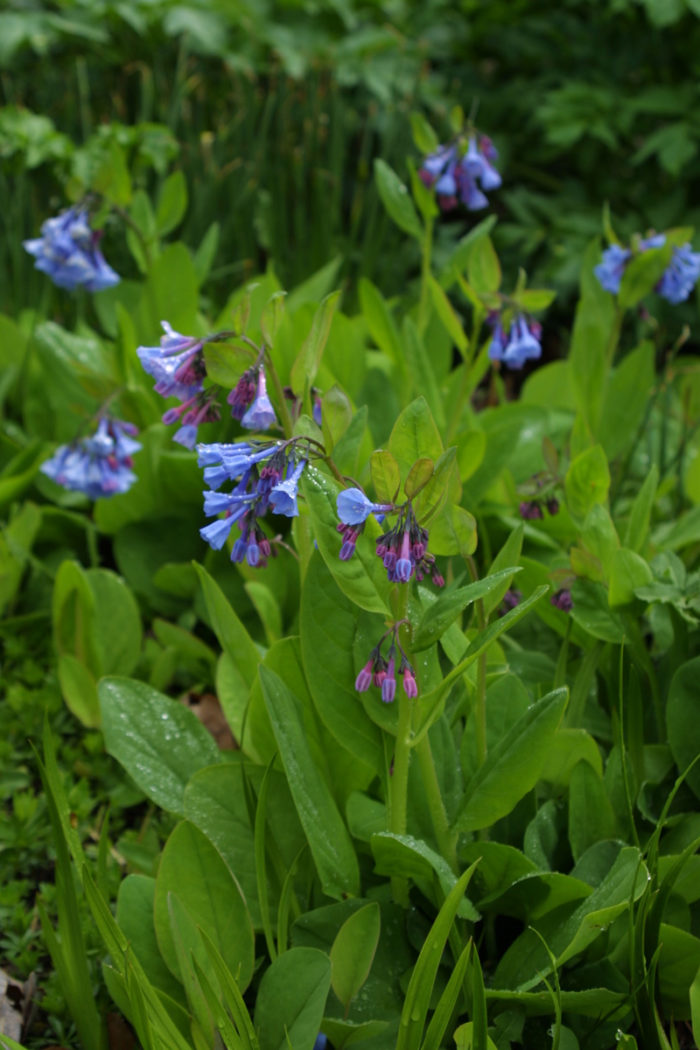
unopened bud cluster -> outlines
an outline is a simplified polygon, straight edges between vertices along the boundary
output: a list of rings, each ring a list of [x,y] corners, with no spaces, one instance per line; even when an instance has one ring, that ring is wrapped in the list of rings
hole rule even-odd
[[[355,689],[359,692],[365,692],[373,685],[380,689],[382,702],[391,703],[395,699],[397,684],[397,659],[398,661],[398,674],[401,678],[405,694],[410,699],[417,697],[418,689],[414,671],[407,658],[398,640],[399,624],[394,624],[372,650],[368,660],[358,674],[355,683]],[[391,642],[386,657],[382,655],[381,648],[385,640],[391,634]]]

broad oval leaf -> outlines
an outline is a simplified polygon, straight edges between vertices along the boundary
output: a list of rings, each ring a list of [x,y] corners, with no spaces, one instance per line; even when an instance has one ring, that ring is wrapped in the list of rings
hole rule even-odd
[[[122,765],[145,794],[164,809],[182,815],[185,784],[196,771],[219,761],[220,755],[212,736],[189,709],[139,681],[126,678],[103,678],[98,687],[106,749]]]
[[[343,924],[337,934],[330,953],[332,972],[331,981],[334,992],[346,1009],[358,993],[369,976],[379,940],[380,930],[380,910],[377,902],[371,902],[352,914]]]
[[[260,1050],[311,1050],[319,1033],[331,981],[331,962],[324,952],[309,947],[294,947],[280,955],[264,973],[258,992],[255,1009],[255,1026],[260,1040]]]
[[[168,898],[172,893],[176,896],[195,925],[206,932],[218,949],[242,991],[246,988],[252,976],[254,964],[254,933],[252,923],[240,887],[219,853],[204,834],[188,821],[181,821],[169,836],[161,856],[156,882],[154,905],[155,928],[159,946],[167,966],[176,977],[181,977],[175,941],[173,936]]]

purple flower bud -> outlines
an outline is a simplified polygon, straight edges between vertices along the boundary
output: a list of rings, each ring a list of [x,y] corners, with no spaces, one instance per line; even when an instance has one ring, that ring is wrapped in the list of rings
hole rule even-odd
[[[403,686],[406,696],[410,699],[416,698],[418,694],[418,689],[416,680],[412,670],[408,665],[403,668],[402,674],[403,682]]]
[[[546,502],[545,506],[547,510],[550,515],[554,516],[558,514],[560,508],[559,501],[554,497],[550,497]]]
[[[573,602],[571,592],[568,588],[560,588],[555,594],[551,596],[550,601],[553,606],[566,613],[570,612],[573,607]]]
[[[384,703],[389,703],[394,702],[396,690],[395,667],[395,660],[393,654],[388,661],[386,674],[381,684],[381,698]]]
[[[366,692],[370,687],[373,680],[373,675],[374,657],[371,657],[358,674],[355,683],[355,689],[359,692]]]

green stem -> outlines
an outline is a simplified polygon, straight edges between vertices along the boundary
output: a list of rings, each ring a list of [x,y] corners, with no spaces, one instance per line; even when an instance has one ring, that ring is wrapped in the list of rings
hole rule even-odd
[[[440,790],[433,756],[428,733],[424,733],[416,747],[416,751],[421,771],[423,789],[428,805],[435,834],[440,851],[453,870],[457,873],[457,836],[450,831],[447,815]]]

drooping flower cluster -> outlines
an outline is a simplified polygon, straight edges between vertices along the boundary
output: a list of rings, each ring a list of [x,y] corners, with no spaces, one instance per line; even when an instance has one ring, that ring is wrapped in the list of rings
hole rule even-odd
[[[48,275],[57,286],[69,290],[82,286],[92,293],[114,286],[120,281],[120,277],[106,262],[99,248],[101,233],[90,229],[87,209],[73,206],[56,216],[45,221],[41,228],[41,237],[23,241],[24,248],[36,258],[35,267]]]
[[[299,480],[308,460],[308,452],[302,455],[303,438],[275,442],[242,442],[231,444],[199,444],[198,449],[198,464],[204,468],[204,478],[211,488],[204,492],[204,511],[207,518],[224,514],[200,530],[201,537],[215,550],[221,549],[229,536],[233,525],[237,523],[240,533],[233,546],[231,557],[234,562],[247,561],[250,566],[263,566],[272,552],[270,543],[262,529],[260,519],[269,511],[291,517],[298,516],[297,498]],[[230,492],[219,491],[226,482],[234,482]]]
[[[167,425],[179,422],[180,426],[172,439],[188,448],[194,448],[198,427],[201,423],[219,420],[220,415],[216,389],[204,390],[206,371],[203,352],[204,340],[181,334],[175,331],[167,321],[161,321],[164,332],[158,347],[137,347],[137,354],[145,371],[156,379],[154,390],[164,397],[175,397],[181,402],[179,406],[166,410],[161,419]]]
[[[486,207],[489,203],[484,191],[496,190],[502,183],[501,176],[493,165],[499,154],[488,136],[471,134],[465,152],[462,140],[450,145],[440,145],[436,151],[425,158],[419,172],[420,179],[428,186],[434,187],[442,210],[447,211],[454,209],[460,200],[471,211]]]
[[[670,262],[655,287],[656,292],[673,305],[687,300],[700,276],[700,253],[693,252],[690,243],[680,246],[674,246]],[[617,295],[626,269],[635,254],[662,247],[666,242],[666,234],[657,234],[645,239],[640,240],[635,250],[612,243],[603,253],[602,261],[593,269],[603,289]]]
[[[365,692],[373,685],[381,690],[381,698],[384,703],[391,703],[395,699],[397,684],[397,654],[399,659],[398,673],[401,677],[406,696],[413,700],[418,694],[418,689],[414,671],[398,639],[399,623],[393,625],[382,637],[377,645],[373,648],[367,661],[358,674],[355,683],[355,689],[359,692]],[[382,656],[381,649],[385,639],[391,635],[391,642],[386,657]]]
[[[397,513],[398,517],[396,524],[376,540],[376,553],[382,559],[389,581],[407,583],[414,576],[419,581],[430,574],[434,584],[441,587],[445,581],[436,568],[434,556],[427,552],[428,533],[416,520],[410,501],[402,505],[372,503],[361,490],[354,488],[340,492],[337,498],[337,507],[340,523],[337,527],[344,539],[338,556],[345,561],[352,557],[359,537],[370,514],[383,522],[386,515]]]
[[[277,418],[267,392],[266,379],[262,359],[243,374],[235,387],[228,395],[227,401],[231,406],[231,415],[240,422],[243,427],[253,430],[267,430],[271,426],[277,423]]]
[[[132,455],[142,447],[134,438],[137,428],[131,423],[103,417],[93,435],[59,447],[51,458],[42,464],[40,468],[45,475],[66,489],[82,492],[92,499],[110,496],[127,491],[137,479],[132,470]]]
[[[542,329],[538,322],[522,313],[516,313],[506,330],[503,323],[503,311],[493,311],[486,320],[494,332],[488,351],[490,360],[498,361],[511,368],[516,369],[522,368],[526,361],[540,358],[542,349],[540,340]]]
[[[177,422],[181,424],[173,439],[188,448],[194,448],[199,424],[220,419],[219,389],[216,385],[205,388],[204,381],[207,375],[204,348],[206,344],[230,338],[233,333],[223,332],[200,338],[182,335],[174,330],[167,321],[161,321],[164,332],[158,347],[138,347],[137,353],[145,370],[156,379],[155,390],[164,397],[176,397],[182,404],[163,413],[162,421],[168,425]],[[256,363],[242,375],[235,388],[228,394],[227,401],[232,407],[232,416],[248,429],[265,430],[278,421],[267,393],[262,350]]]

